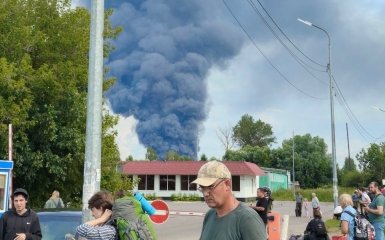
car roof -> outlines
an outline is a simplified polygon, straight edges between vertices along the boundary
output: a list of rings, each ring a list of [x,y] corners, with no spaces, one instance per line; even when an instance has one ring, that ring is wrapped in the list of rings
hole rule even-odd
[[[64,216],[73,217],[78,217],[82,216],[82,212],[80,211],[70,211],[66,210],[64,211],[47,211],[37,212],[37,213],[39,217],[42,216],[42,217],[47,216],[59,216],[66,217]]]

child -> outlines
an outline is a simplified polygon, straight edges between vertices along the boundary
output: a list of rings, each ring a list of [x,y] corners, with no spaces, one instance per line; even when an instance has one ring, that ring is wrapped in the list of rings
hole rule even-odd
[[[305,217],[309,218],[309,213],[308,208],[309,204],[307,198],[304,198],[303,206],[304,206]]]

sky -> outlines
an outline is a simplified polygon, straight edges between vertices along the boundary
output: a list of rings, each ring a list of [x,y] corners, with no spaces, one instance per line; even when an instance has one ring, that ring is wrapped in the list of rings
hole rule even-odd
[[[128,1],[106,1],[106,8],[115,8],[111,18],[112,24],[123,26],[124,31],[113,43],[117,48],[106,62],[112,76],[117,76],[117,84],[106,94],[113,112],[122,117],[118,127],[118,143],[122,160],[131,155],[136,159],[144,159],[146,145],[153,144],[162,152],[170,148],[189,154],[204,154],[209,157],[221,158],[225,150],[218,137],[218,129],[230,129],[246,114],[270,124],[276,139],[275,147],[279,147],[283,140],[291,138],[293,134],[300,135],[309,134],[323,138],[331,152],[331,120],[329,78],[325,68],[328,63],[328,39],[325,33],[316,27],[303,24],[297,18],[309,21],[327,31],[331,40],[331,72],[339,90],[335,87],[334,104],[335,132],[337,161],[341,166],[348,153],[346,122],[349,129],[350,156],[354,158],[361,150],[369,147],[371,142],[379,143],[385,141],[385,113],[371,106],[376,106],[385,110],[384,82],[385,34],[385,4],[381,1],[330,1],[326,0],[312,1],[303,0],[293,1],[241,1],[237,0],[187,1],[146,0]],[[90,6],[90,0],[73,1],[74,6]]]

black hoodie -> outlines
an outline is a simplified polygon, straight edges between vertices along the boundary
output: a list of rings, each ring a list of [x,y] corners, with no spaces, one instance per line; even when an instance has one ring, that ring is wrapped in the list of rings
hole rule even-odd
[[[36,213],[33,210],[29,209],[22,215],[17,214],[16,209],[10,209],[1,216],[0,223],[0,240],[12,240],[16,237],[16,233],[26,233],[26,240],[40,240],[42,237],[42,235],[40,227],[40,223]]]

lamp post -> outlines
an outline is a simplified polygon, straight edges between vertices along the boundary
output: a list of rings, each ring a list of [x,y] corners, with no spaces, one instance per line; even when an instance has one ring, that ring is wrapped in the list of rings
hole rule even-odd
[[[331,122],[331,126],[332,148],[332,152],[333,174],[333,193],[334,207],[338,207],[338,191],[337,184],[338,180],[337,179],[336,158],[335,134],[334,113],[334,109],[333,88],[332,74],[331,63],[331,42],[330,37],[327,31],[324,29],[308,21],[303,20],[298,18],[297,20],[309,26],[314,27],[322,31],[327,35],[328,41],[328,47],[329,51],[328,58],[327,71],[329,76],[329,80],[330,102]]]

